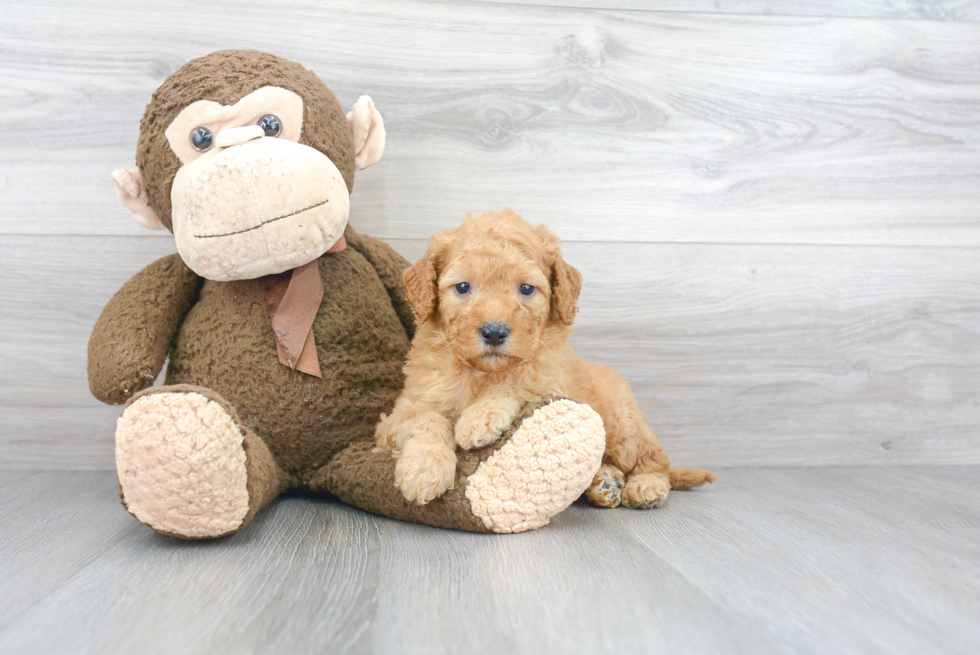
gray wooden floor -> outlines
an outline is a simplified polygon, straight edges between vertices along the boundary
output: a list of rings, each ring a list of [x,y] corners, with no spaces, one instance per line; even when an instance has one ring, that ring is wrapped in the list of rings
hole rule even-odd
[[[2,472],[0,479],[0,652],[7,653],[682,653],[975,654],[980,651],[980,467],[731,469],[712,488],[674,495],[661,511],[600,510],[575,505],[542,530],[511,536],[463,534],[381,519],[323,499],[288,498],[275,504],[241,534],[215,542],[184,542],[160,536],[136,523],[117,505],[112,472]]]

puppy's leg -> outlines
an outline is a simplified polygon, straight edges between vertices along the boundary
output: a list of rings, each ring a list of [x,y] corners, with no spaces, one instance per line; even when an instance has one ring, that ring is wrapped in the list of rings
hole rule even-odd
[[[406,441],[397,459],[395,469],[395,482],[405,499],[424,505],[453,487],[457,462],[451,424],[448,419],[437,414],[431,414],[430,418],[420,420],[415,428],[416,434],[410,439]]]
[[[620,499],[620,506],[635,508],[660,507],[666,500],[671,488],[669,476],[670,465],[669,460],[636,404],[632,391],[628,383],[610,367],[590,365],[586,368],[591,394],[590,400],[602,416],[607,434],[607,439],[603,469],[609,467],[622,472],[625,476]],[[597,504],[593,499],[602,500],[601,494],[595,493],[588,499]],[[602,492],[601,481],[596,492]],[[614,475],[610,480],[618,480]]]
[[[470,406],[463,410],[455,426],[455,443],[465,449],[480,448],[494,443],[521,412],[524,406],[530,399],[524,392],[507,387],[498,387],[488,391]]]
[[[406,499],[424,505],[453,487],[456,475],[456,459],[452,424],[450,420],[437,412],[420,409],[407,399],[400,398],[391,415],[383,418],[377,429],[376,435],[379,446],[391,446],[396,459],[395,472],[395,485]]]
[[[618,425],[620,438],[614,450],[616,460],[621,464],[626,464],[626,483],[623,489],[621,506],[631,508],[645,509],[659,507],[665,503],[671,489],[669,475],[669,460],[656,437],[646,424],[645,419],[638,409],[631,407]]]
[[[405,498],[423,505],[436,498],[452,487],[455,480],[456,464],[455,446],[452,437],[452,424],[445,416],[432,412],[417,414],[406,428],[406,437],[398,454],[395,469],[395,483]]]

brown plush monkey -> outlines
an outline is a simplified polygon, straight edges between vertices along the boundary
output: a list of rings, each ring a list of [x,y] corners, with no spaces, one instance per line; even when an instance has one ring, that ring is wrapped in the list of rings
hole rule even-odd
[[[325,491],[367,511],[432,525],[484,532],[509,532],[538,527],[573,501],[589,483],[599,464],[604,436],[592,410],[568,401],[549,402],[529,410],[494,447],[460,454],[456,488],[424,507],[406,502],[394,486],[392,453],[375,450],[372,437],[380,414],[390,409],[403,384],[402,368],[415,324],[401,284],[407,262],[386,244],[355,232],[346,224],[355,171],[379,160],[386,139],[382,120],[369,97],[363,96],[346,117],[335,97],[317,76],[296,63],[255,51],[219,51],[190,62],[169,77],[154,94],[142,121],[135,168],[112,173],[120,199],[142,226],[173,231],[179,253],[156,261],[132,278],[113,296],[95,325],[88,350],[91,393],[106,403],[127,403],[116,430],[116,459],[122,503],[138,520],[160,532],[184,538],[208,538],[234,533],[287,488]],[[576,472],[561,489],[534,486],[535,472],[558,464]],[[149,388],[170,355],[165,386]]]

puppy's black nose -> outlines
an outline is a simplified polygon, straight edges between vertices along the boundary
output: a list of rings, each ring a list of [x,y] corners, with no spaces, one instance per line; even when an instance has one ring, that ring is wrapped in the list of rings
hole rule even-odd
[[[506,340],[510,332],[509,327],[501,323],[484,324],[479,331],[483,339],[486,344],[494,347],[502,345]]]

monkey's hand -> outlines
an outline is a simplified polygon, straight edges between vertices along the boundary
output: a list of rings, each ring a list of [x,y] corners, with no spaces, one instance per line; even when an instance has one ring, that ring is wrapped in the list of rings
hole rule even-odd
[[[112,404],[122,404],[137,392],[150,386],[159,374],[181,321],[197,299],[200,280],[183,262],[176,253],[156,261],[135,275],[116,293],[103,310],[93,329],[88,348],[88,373],[91,393],[101,401]]]

